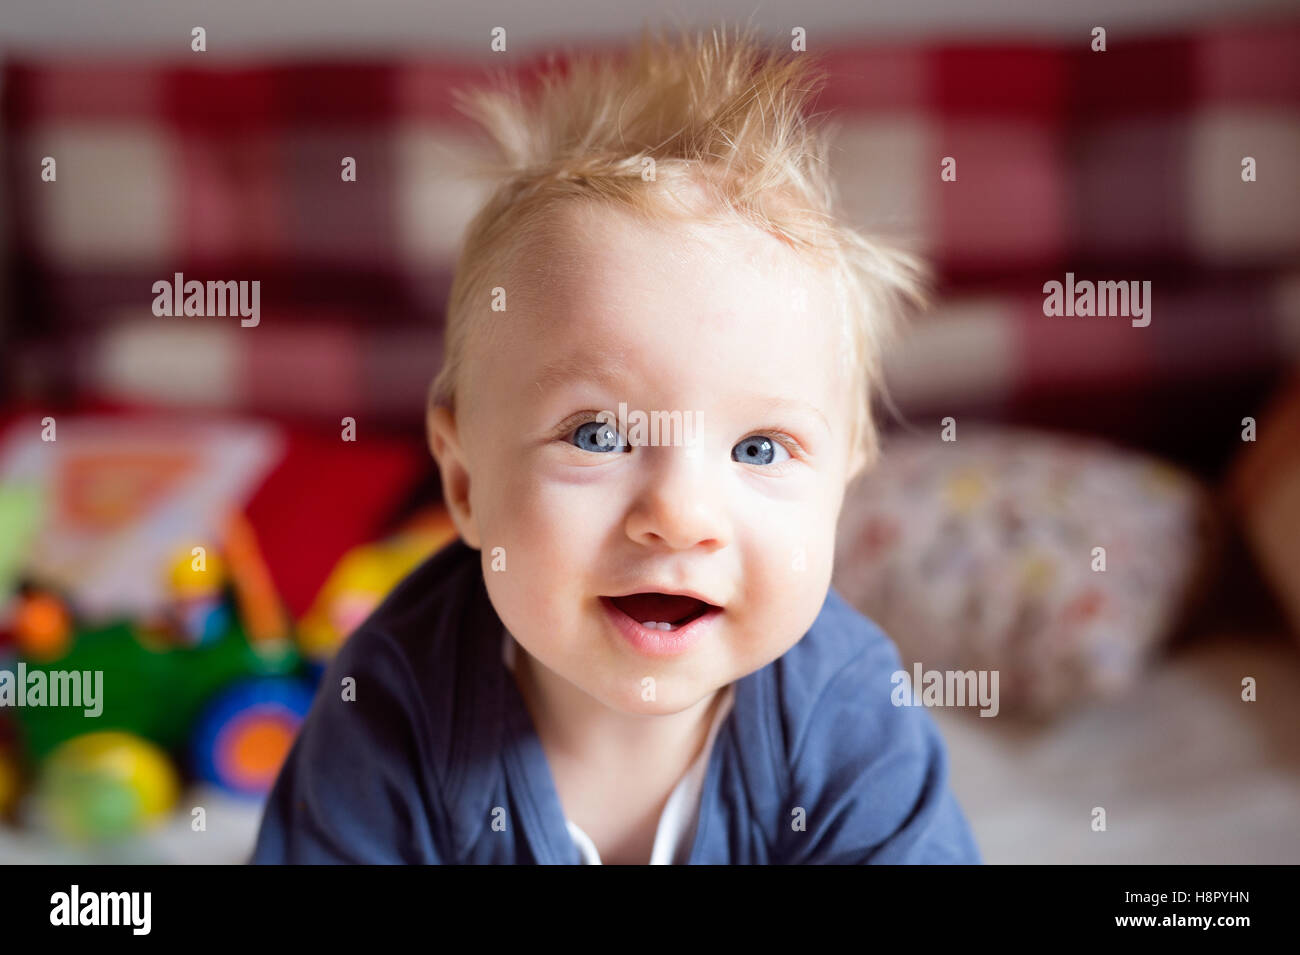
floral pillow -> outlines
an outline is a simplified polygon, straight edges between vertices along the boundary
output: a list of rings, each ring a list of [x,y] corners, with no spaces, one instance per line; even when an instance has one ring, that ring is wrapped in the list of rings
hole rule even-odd
[[[999,711],[1044,715],[1087,698],[1111,694],[1133,685],[1148,657],[1172,631],[1206,567],[1214,527],[1207,493],[1195,480],[1157,460],[1086,439],[1013,430],[968,430],[954,441],[908,435],[887,444],[879,465],[848,490],[840,522],[833,586],[864,613],[879,623],[897,644],[910,674],[917,661],[926,670],[998,670]]]

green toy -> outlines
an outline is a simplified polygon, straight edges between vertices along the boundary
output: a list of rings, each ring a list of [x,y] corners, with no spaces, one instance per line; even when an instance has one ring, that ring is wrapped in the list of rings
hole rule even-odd
[[[16,710],[22,729],[27,753],[35,762],[44,759],[62,742],[89,732],[117,730],[135,734],[174,753],[182,750],[205,704],[221,689],[245,677],[290,675],[297,671],[301,660],[289,640],[250,644],[239,624],[234,622],[220,640],[195,646],[170,644],[148,645],[146,636],[127,623],[77,632],[68,653],[57,661],[25,662],[27,674],[40,670],[102,672],[102,713],[91,717],[78,707],[20,707]]]

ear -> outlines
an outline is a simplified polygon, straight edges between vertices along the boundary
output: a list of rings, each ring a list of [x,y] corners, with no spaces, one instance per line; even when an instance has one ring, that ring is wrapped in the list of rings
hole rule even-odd
[[[453,522],[463,540],[470,546],[478,550],[481,546],[470,502],[470,474],[462,445],[459,439],[455,413],[447,407],[436,405],[430,407],[426,420],[426,431],[430,449],[438,465],[443,491],[444,501]]]

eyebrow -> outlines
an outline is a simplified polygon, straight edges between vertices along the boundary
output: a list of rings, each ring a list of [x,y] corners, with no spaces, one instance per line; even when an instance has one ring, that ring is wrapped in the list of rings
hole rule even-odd
[[[766,413],[782,410],[793,412],[804,412],[816,417],[828,432],[832,431],[829,422],[821,410],[811,403],[800,400],[753,394],[745,396],[745,400],[764,407]]]
[[[616,350],[594,356],[584,355],[567,355],[546,364],[535,378],[535,386],[542,395],[552,388],[576,380],[584,380],[615,389],[625,380],[629,370],[625,351]],[[806,401],[759,394],[745,394],[740,400],[763,407],[765,414],[777,411],[804,412],[816,417],[828,432],[832,431],[828,420],[819,408]]]
[[[594,355],[568,355],[548,363],[538,374],[534,383],[539,393],[544,394],[553,387],[577,380],[590,381],[613,388],[627,377],[628,364],[621,350]]]

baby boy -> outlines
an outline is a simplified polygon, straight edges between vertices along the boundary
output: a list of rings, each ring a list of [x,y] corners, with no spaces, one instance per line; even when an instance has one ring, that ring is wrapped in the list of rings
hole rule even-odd
[[[890,319],[919,294],[918,269],[908,257],[859,235],[834,218],[824,144],[802,109],[812,83],[803,59],[766,57],[751,36],[649,37],[623,59],[578,60],[530,92],[478,92],[468,104],[505,156],[493,195],[469,227],[449,302],[443,368],[432,388],[427,432],[459,539],[414,570],[340,649],[271,794],[254,855],[256,862],[580,863],[979,863],[970,829],[948,786],[946,749],[928,712],[891,705],[891,674],[902,667],[893,643],[830,588],[836,523],[847,485],[877,454],[870,400]]]

